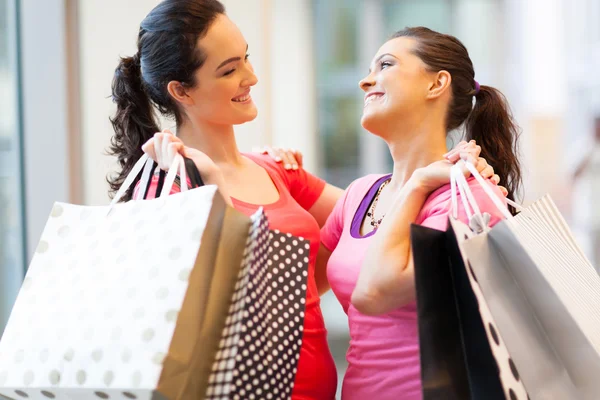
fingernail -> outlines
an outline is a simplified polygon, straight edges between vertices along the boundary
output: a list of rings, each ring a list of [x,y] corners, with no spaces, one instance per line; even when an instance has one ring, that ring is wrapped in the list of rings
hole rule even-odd
[[[275,158],[276,163],[277,162],[281,162],[282,161],[281,157],[277,156]]]
[[[291,167],[291,164],[285,164],[284,168],[287,170],[291,169],[292,165]]]
[[[292,168],[293,170],[297,170],[298,169],[298,165],[297,164],[293,164]]]

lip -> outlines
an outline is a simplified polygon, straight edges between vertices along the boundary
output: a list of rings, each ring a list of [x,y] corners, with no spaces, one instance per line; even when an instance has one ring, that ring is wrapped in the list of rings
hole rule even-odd
[[[366,94],[365,94],[364,98],[365,102],[369,97],[374,96],[382,96],[386,93],[382,92],[370,92]]]
[[[371,93],[367,93],[364,98],[364,107],[368,106],[371,102],[378,100],[376,99],[378,98],[382,98],[385,94],[384,92],[369,92]],[[375,99],[370,100],[371,98],[373,98]],[[373,97],[377,97],[377,98],[375,98]]]
[[[248,90],[241,94],[231,99],[231,101],[236,103],[239,104],[246,104],[251,102],[252,101],[252,97],[250,95],[250,89],[248,89]],[[244,101],[237,101],[234,99],[246,97],[247,96],[248,96],[248,99]]]

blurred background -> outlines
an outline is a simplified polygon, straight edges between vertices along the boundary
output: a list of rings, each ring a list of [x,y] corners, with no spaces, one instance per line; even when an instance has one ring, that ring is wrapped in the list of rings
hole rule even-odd
[[[389,35],[403,27],[422,25],[457,36],[469,49],[479,83],[494,86],[504,91],[522,128],[521,153],[525,171],[523,203],[550,192],[595,266],[600,264],[600,209],[593,200],[600,194],[600,23],[600,0],[224,0],[230,16],[245,34],[259,83],[252,93],[260,112],[257,120],[236,129],[243,150],[250,150],[254,145],[269,144],[300,149],[305,155],[306,168],[334,184],[344,187],[361,174],[390,171],[391,161],[384,143],[363,131],[359,123],[363,100],[357,82],[366,74],[371,58]],[[119,56],[134,54],[139,23],[159,1],[155,0],[0,0],[0,333],[7,320],[31,256],[54,201],[95,205],[108,204],[106,176],[114,167],[114,160],[104,154],[112,133],[108,118],[114,110],[110,99],[111,81]],[[322,299],[332,347],[341,375],[345,367],[344,355],[348,341],[346,317],[330,293]],[[173,121],[164,121],[163,127],[173,127]]]

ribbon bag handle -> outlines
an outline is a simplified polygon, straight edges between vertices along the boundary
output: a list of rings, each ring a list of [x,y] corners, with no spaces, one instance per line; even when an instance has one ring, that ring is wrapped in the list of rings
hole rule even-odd
[[[142,177],[142,182],[137,198],[145,193],[150,177],[150,172],[152,168],[153,161],[147,154],[143,154],[134,166],[115,195],[110,204],[107,211],[107,216],[115,205],[120,201],[127,191],[132,185],[139,173],[143,170]],[[184,161],[182,155],[177,153],[168,171],[162,190],[159,197],[165,199],[169,194],[174,184],[178,170],[181,183],[181,192],[188,191],[187,175]]]
[[[494,192],[490,186],[480,174],[472,163],[459,160],[451,169],[452,212],[453,217],[456,219],[458,215],[457,202],[457,187],[469,219],[474,216],[483,222],[483,216],[465,177],[462,171],[462,165],[466,167],[482,188],[486,194],[506,219],[513,219],[512,215],[503,202]],[[508,199],[503,199],[510,205],[519,210],[524,210],[523,206]],[[469,213],[472,208],[472,214]]]

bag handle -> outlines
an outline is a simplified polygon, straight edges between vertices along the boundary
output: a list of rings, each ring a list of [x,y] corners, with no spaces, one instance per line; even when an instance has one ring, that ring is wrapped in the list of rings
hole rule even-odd
[[[147,154],[143,154],[134,166],[115,195],[110,204],[107,211],[107,215],[111,212],[112,208],[120,201],[127,191],[132,185],[139,173],[144,170],[142,177],[143,181],[137,196],[138,198],[140,193],[144,194],[150,177],[150,171],[152,167],[153,160]],[[187,177],[185,163],[181,154],[177,154],[174,159],[168,171],[165,181],[160,194],[160,198],[164,198],[169,195],[175,180],[178,169],[181,182],[181,192],[188,191]]]
[[[512,215],[502,201],[494,192],[484,178],[480,174],[472,163],[459,160],[451,169],[452,210],[453,217],[456,219],[458,215],[456,193],[456,186],[457,186],[464,204],[467,201],[473,210],[473,214],[483,223],[483,217],[466,179],[462,171],[462,166],[465,166],[480,185],[486,194],[503,215],[505,219],[513,219]],[[506,202],[521,212],[525,207],[514,202],[509,199],[505,199]],[[468,208],[465,204],[465,208],[467,211],[467,215],[471,218]]]
[[[141,182],[139,189],[136,194],[133,200],[145,200],[147,197],[157,164],[152,159],[148,159],[145,165],[140,182]],[[183,155],[185,172],[187,175],[186,183],[189,178],[189,189],[205,186],[198,169],[193,160]],[[159,181],[156,190],[162,192],[162,188],[164,187],[165,174],[164,170],[160,170]]]
[[[148,191],[150,181],[155,169],[157,164],[150,158],[148,158],[145,164],[140,181],[140,186],[136,196],[132,200],[140,200],[144,199],[147,194],[147,189]]]

